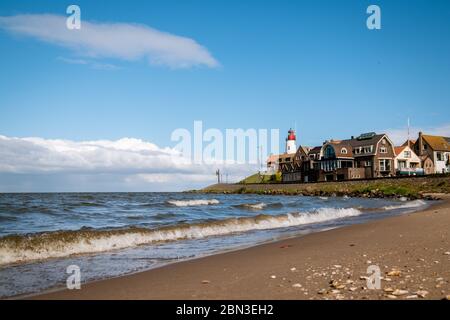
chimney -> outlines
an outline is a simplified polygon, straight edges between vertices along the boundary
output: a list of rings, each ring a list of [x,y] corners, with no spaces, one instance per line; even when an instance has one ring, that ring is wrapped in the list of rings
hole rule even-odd
[[[423,155],[423,139],[422,134],[423,136],[422,132],[419,132],[418,144],[418,148],[419,156]]]

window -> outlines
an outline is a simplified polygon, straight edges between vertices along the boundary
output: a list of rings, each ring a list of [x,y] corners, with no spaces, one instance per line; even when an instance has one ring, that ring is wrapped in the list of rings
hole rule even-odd
[[[341,151],[342,154],[347,154],[348,153],[346,148],[342,148]]]
[[[352,168],[353,166],[353,162],[351,161],[340,161],[339,163],[339,167],[342,168]]]
[[[387,153],[387,148],[385,147],[381,147],[380,149],[380,153]]]
[[[386,159],[382,159],[379,161],[380,171],[390,171],[390,160]]]
[[[328,145],[325,150],[325,158],[335,158],[335,153],[334,148],[330,145]]]
[[[438,152],[436,153],[437,161],[444,161],[444,156],[442,152]]]
[[[385,171],[386,167],[385,166],[385,161],[384,160],[380,160],[380,171]]]
[[[362,147],[362,153],[372,153],[373,151],[373,146],[366,146]]]
[[[404,158],[411,158],[411,151],[404,151]]]
[[[372,166],[372,162],[370,160],[366,160],[368,161],[365,161],[365,167],[369,167]]]

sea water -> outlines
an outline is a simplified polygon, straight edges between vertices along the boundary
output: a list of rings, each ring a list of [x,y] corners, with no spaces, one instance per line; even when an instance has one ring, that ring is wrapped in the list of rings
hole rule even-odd
[[[404,199],[370,199],[339,197],[276,196],[268,195],[223,195],[184,193],[24,193],[20,194],[0,194],[0,297],[4,297],[41,292],[46,289],[65,286],[68,266],[73,265],[80,267],[82,283],[150,269],[170,263],[254,245],[275,240],[410,212],[427,206],[427,202],[420,200],[408,201]]]

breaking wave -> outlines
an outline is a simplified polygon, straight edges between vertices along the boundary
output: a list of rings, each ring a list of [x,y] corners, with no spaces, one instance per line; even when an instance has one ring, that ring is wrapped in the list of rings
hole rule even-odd
[[[273,203],[266,203],[262,202],[260,203],[248,203],[236,205],[234,207],[243,209],[256,210],[262,210],[268,207],[271,208],[278,208],[283,206],[283,204],[279,202]]]
[[[239,207],[254,210],[261,210],[268,206],[267,205],[266,203],[256,203],[254,204],[244,204],[237,206]]]
[[[197,206],[208,205],[212,205],[219,204],[219,201],[215,199],[200,199],[196,200],[170,200],[166,202],[177,207]]]
[[[164,241],[173,241],[185,239],[197,239],[212,236],[219,236],[242,232],[289,227],[321,222],[360,215],[362,211],[352,208],[321,208],[314,212],[285,214],[276,216],[264,215],[258,215],[254,217],[247,217],[233,218],[193,224],[182,224],[155,229],[133,228],[110,230],[101,230],[83,229],[76,231],[60,231],[28,235],[16,235],[0,238],[0,265],[23,263],[35,260],[40,260],[63,257],[80,254],[96,253]]]
[[[426,202],[422,200],[413,200],[415,201],[405,202],[403,203],[398,205],[386,206],[382,208],[386,210],[402,209],[415,208],[420,207],[426,205]],[[403,201],[405,200],[400,200]]]

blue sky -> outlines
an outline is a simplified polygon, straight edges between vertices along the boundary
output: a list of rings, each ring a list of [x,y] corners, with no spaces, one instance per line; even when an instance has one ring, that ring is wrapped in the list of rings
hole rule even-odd
[[[0,28],[0,135],[11,137],[37,137],[45,139],[92,140],[116,140],[127,137],[149,141],[161,147],[171,147],[170,134],[176,128],[192,129],[193,120],[202,120],[206,128],[280,128],[282,133],[295,124],[298,131],[299,142],[306,145],[316,145],[329,138],[344,138],[368,131],[403,130],[408,116],[417,129],[449,128],[450,115],[450,1],[310,1],[201,1],[197,0],[181,1],[14,1],[2,0],[0,4],[0,18],[24,14],[42,14],[65,15],[66,6],[75,3],[81,7],[82,22],[140,24],[175,35],[192,39],[207,50],[218,65],[196,65],[184,68],[150,64],[146,58],[131,60],[114,57],[87,57],[85,53]],[[368,30],[366,26],[366,8],[371,4],[379,4],[382,14],[382,30]],[[110,66],[115,68],[96,68],[95,65]],[[90,61],[85,65],[74,61]]]

